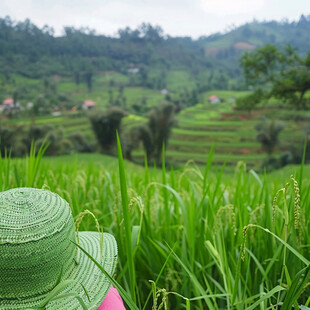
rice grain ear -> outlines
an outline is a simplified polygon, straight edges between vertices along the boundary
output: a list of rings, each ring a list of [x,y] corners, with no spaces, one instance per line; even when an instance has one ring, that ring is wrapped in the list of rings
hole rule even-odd
[[[76,238],[79,244],[79,240],[78,233],[80,225],[85,215],[91,215],[93,218],[95,222],[97,230],[100,234],[100,231],[101,233],[99,223],[96,217],[92,212],[87,209],[82,212],[80,212],[75,222],[76,232]]]
[[[278,190],[273,200],[272,207],[272,218],[273,224],[275,223],[275,219],[276,207],[279,196],[279,195],[282,191],[284,196],[283,199],[285,200],[289,185],[291,184],[290,181],[292,181],[294,191],[295,195],[294,202],[294,229],[298,229],[300,225],[300,202],[301,200],[300,195],[300,191],[299,186],[297,180],[293,177],[295,176],[291,175],[290,180],[286,183],[284,187]]]
[[[299,228],[300,216],[300,202],[301,200],[300,195],[300,191],[298,183],[296,179],[291,174],[290,179],[292,180],[295,194],[294,205],[294,223],[295,229],[297,229]]]
[[[101,230],[100,229],[99,223],[96,217],[92,212],[87,209],[80,213],[79,214],[75,222],[76,232],[76,238],[78,245],[79,243],[79,238],[78,233],[80,225],[85,215],[91,215],[93,218],[95,222],[98,233],[100,233],[100,253],[101,261],[100,261],[102,264],[103,254],[103,231]]]
[[[249,224],[243,228],[243,239],[241,249],[242,249],[241,260],[244,261],[245,259],[245,253],[246,249],[245,248],[246,242],[247,232],[250,227],[258,227],[258,225],[253,224]]]
[[[276,212],[276,208],[280,193],[283,192],[284,197],[286,194],[286,188],[288,187],[284,187],[284,188],[279,189],[276,194],[273,200],[272,207],[272,221],[274,225],[275,223],[275,218]],[[285,196],[284,199],[286,199]]]
[[[231,204],[229,204],[225,206],[221,206],[218,210],[216,214],[216,217],[214,231],[214,235],[217,232],[220,226],[220,219],[223,213],[226,213],[227,217],[228,215],[227,219],[229,222],[229,216],[231,217],[231,221],[232,229],[235,236],[237,232],[236,223],[236,214],[234,211],[234,206]]]

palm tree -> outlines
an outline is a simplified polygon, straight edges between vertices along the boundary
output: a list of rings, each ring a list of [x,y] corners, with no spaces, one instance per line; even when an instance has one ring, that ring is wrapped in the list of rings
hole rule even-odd
[[[122,118],[128,114],[124,110],[119,107],[112,107],[107,110],[105,112],[96,110],[89,114],[89,117],[94,133],[101,148],[104,153],[112,153],[114,147],[116,142],[116,131],[120,132],[121,122]]]
[[[149,119],[147,123],[140,126],[138,133],[142,142],[147,156],[149,161],[152,157],[158,162],[160,162],[163,144],[167,145],[171,132],[171,130],[176,121],[175,118],[174,105],[170,103],[165,103],[161,105],[154,107],[150,112],[148,116]]]

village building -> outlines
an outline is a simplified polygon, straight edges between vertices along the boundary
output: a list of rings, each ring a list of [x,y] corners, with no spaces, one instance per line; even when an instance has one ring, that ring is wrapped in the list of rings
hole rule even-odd
[[[30,110],[34,107],[34,104],[32,102],[28,102],[26,106],[27,109]]]
[[[128,73],[135,74],[139,73],[140,69],[135,67],[134,68],[130,68],[126,71],[128,71]]]
[[[4,110],[8,110],[14,107],[14,102],[13,98],[9,98],[5,99],[2,103],[2,109]]]
[[[212,104],[217,104],[221,102],[220,98],[216,95],[211,95],[208,99],[208,101]]]
[[[62,115],[61,111],[53,111],[51,114],[52,116],[57,117]]]
[[[93,109],[96,105],[94,101],[90,100],[85,100],[82,106],[83,111],[84,110],[88,110]]]
[[[13,98],[6,98],[2,103],[1,108],[1,112],[18,112],[21,108],[21,107],[20,103],[16,102],[15,104]]]

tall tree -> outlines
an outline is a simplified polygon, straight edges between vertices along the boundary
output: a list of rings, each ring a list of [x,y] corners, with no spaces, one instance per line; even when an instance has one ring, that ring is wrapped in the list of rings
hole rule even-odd
[[[310,90],[310,65],[307,60],[310,60],[310,52],[305,60],[301,60],[299,66],[294,66],[283,72],[282,78],[281,78],[274,82],[273,87],[271,92],[275,97],[286,101],[294,105],[299,109],[302,108],[306,108],[307,100],[304,95]]]
[[[303,59],[296,54],[296,50],[290,46],[287,46],[283,51],[279,51],[275,46],[269,44],[253,52],[246,53],[241,57],[240,62],[243,67],[244,75],[248,84],[254,86],[254,89],[261,88],[263,89],[267,98],[273,96],[289,103],[293,105],[297,108],[305,108],[307,101],[305,98],[305,94],[310,90],[310,53]]]
[[[119,107],[112,107],[104,111],[94,111],[88,115],[94,132],[94,133],[101,148],[102,152],[110,154],[112,153],[116,142],[116,131],[120,132],[121,128],[121,122],[122,118],[126,116],[127,114],[124,110]]]
[[[89,68],[85,73],[84,71],[84,76],[88,91],[91,92],[92,88],[93,77],[93,73],[92,69]]]
[[[148,118],[148,122],[140,126],[139,134],[141,139],[147,156],[149,160],[153,158],[158,162],[160,162],[163,144],[167,145],[171,132],[171,130],[176,121],[175,118],[174,105],[170,103],[165,103],[161,105],[154,107],[149,113]]]
[[[241,97],[237,98],[236,102],[236,106],[238,109],[247,110],[249,113],[249,115],[254,108],[262,101],[264,97],[264,92],[261,90],[263,89],[257,89],[252,93],[246,96]]]

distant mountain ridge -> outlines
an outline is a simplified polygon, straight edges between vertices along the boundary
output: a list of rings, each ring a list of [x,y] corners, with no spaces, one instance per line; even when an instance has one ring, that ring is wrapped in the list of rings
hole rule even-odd
[[[253,21],[223,34],[219,33],[199,38],[195,40],[189,37],[173,37],[165,35],[161,27],[148,24],[143,24],[136,29],[127,28],[119,30],[119,38],[97,35],[88,29],[75,29],[71,27],[64,27],[64,36],[54,37],[53,29],[47,26],[41,29],[34,25],[28,20],[21,22],[14,22],[8,17],[0,19],[0,74],[16,73],[36,78],[54,74],[71,75],[77,72],[114,70],[125,73],[129,67],[140,67],[140,74],[152,75],[158,80],[163,79],[167,70],[178,69],[187,70],[200,85],[206,81],[213,87],[221,87],[225,88],[228,80],[235,79],[234,88],[242,84],[242,74],[238,60],[244,51],[249,51],[269,43],[281,47],[289,44],[298,49],[298,53],[303,55],[310,51],[310,15],[306,16],[302,15],[298,21],[292,22],[285,21],[279,22],[274,21],[264,22]]]
[[[217,33],[210,36],[200,38],[199,41],[203,42],[206,50],[206,55],[210,51],[217,49],[218,53],[232,49],[251,50],[255,47],[259,47],[268,43],[273,44],[279,47],[289,44],[298,49],[301,53],[307,53],[310,49],[310,15],[306,16],[302,15],[298,21],[290,22],[286,20],[279,22],[275,21],[261,22],[255,21],[245,24],[230,31],[224,34]]]

